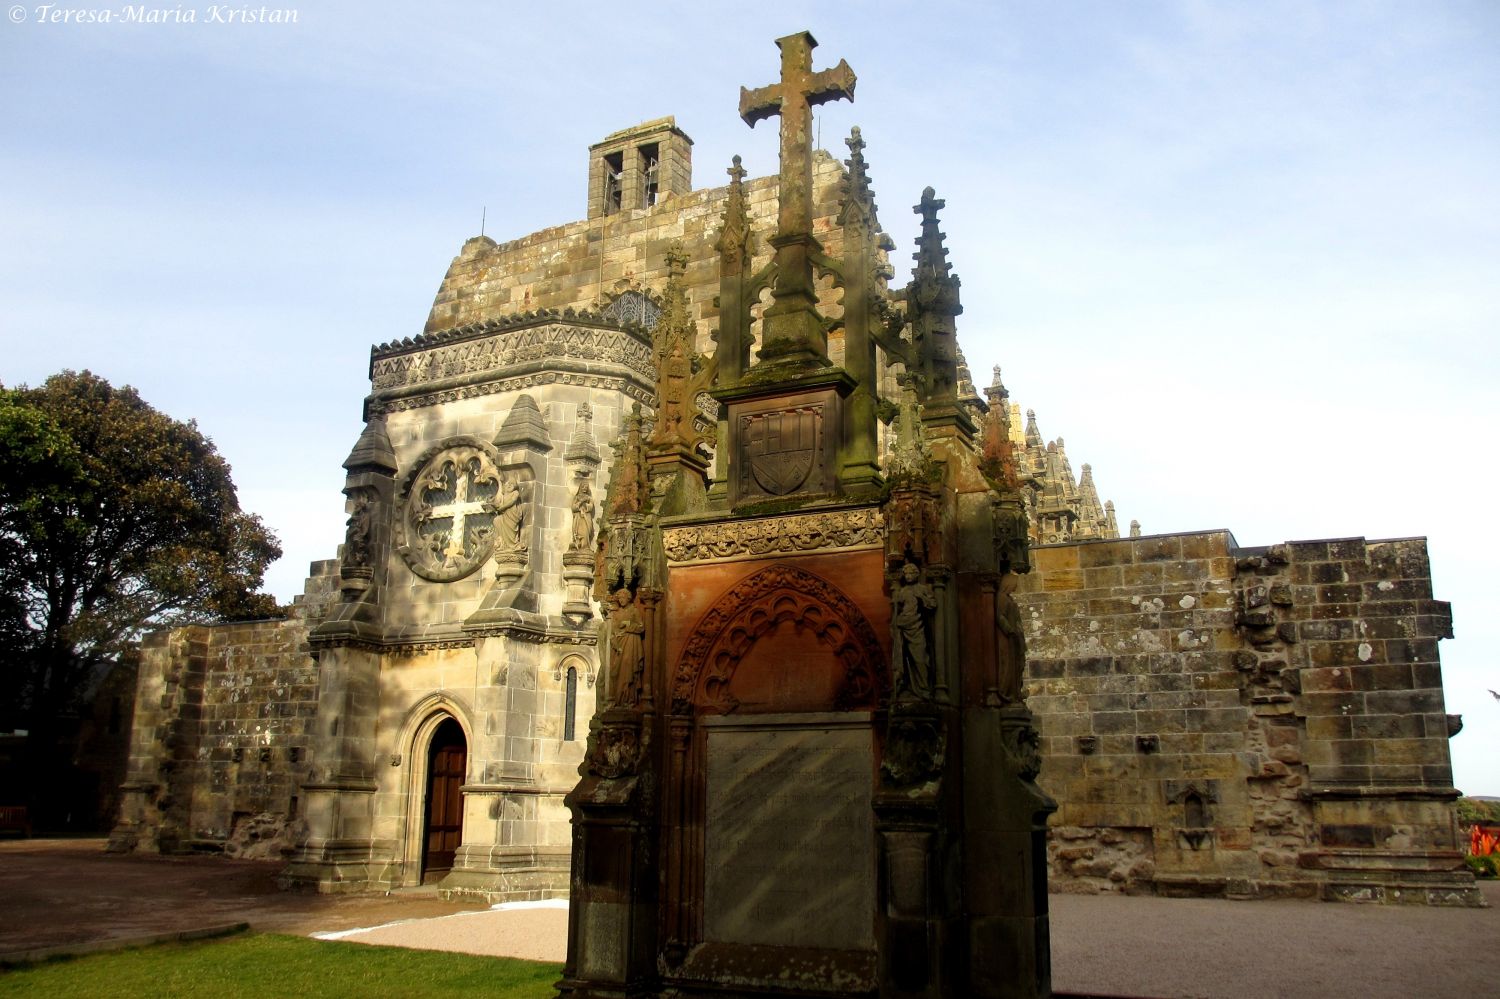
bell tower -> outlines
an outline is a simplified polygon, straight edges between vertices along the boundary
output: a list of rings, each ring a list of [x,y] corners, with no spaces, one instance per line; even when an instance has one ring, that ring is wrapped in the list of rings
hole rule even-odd
[[[676,126],[674,117],[668,116],[612,133],[589,148],[589,181],[587,218],[591,220],[633,210],[650,208],[667,196],[686,194],[691,191],[691,139]]]

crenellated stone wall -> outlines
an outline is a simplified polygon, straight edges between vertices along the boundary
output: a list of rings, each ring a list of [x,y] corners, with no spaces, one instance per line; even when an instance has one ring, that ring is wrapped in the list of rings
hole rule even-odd
[[[1295,895],[1473,905],[1478,895],[1463,871],[1450,805],[1454,798],[1436,642],[1452,635],[1448,604],[1433,600],[1423,539],[1313,541],[1244,550],[1224,531],[1038,547],[1032,554],[1036,568],[1020,597],[1028,628],[1030,697],[1043,737],[1042,783],[1059,801],[1049,847],[1055,890],[1240,896]]]

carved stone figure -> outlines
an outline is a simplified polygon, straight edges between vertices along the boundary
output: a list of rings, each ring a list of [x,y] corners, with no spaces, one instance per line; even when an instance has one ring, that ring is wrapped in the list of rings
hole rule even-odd
[[[360,489],[352,493],[353,508],[348,518],[343,563],[346,568],[364,568],[370,566],[370,552],[372,528],[371,496],[367,490]]]
[[[530,483],[520,481],[513,476],[507,475],[502,478],[495,508],[499,523],[497,548],[500,552],[515,555],[525,555],[530,547],[524,531],[529,521],[529,509],[532,490]]]
[[[663,364],[658,389],[661,401],[660,427],[656,438],[665,441],[679,441],[683,440],[682,425],[685,407],[688,403],[688,383],[691,373],[691,364],[684,352],[681,343],[674,343]]]
[[[1013,595],[1020,577],[1013,573],[1006,573],[1001,578],[996,598],[995,619],[998,633],[996,691],[1002,703],[1016,703],[1022,701],[1022,681],[1025,662],[1026,644],[1022,614]]]
[[[571,539],[568,551],[573,552],[587,552],[592,545],[594,540],[596,514],[591,489],[587,479],[581,479],[572,503]]]
[[[612,701],[615,706],[636,706],[642,697],[645,658],[644,645],[645,623],[630,591],[622,587],[612,595],[617,608],[610,615],[610,650]]]
[[[923,699],[932,697],[933,685],[930,650],[930,631],[928,616],[936,607],[936,601],[931,585],[921,581],[921,570],[908,561],[901,570],[901,582],[893,592],[892,635],[892,664],[894,676],[894,687],[897,697],[906,692]]]

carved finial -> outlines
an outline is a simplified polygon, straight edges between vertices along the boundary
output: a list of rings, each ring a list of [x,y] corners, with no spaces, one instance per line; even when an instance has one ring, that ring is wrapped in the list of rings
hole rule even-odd
[[[714,248],[720,255],[721,273],[727,276],[739,275],[748,265],[752,254],[750,231],[743,192],[743,182],[746,172],[742,167],[740,156],[734,155],[733,166],[727,171],[731,178],[720,232]]]
[[[912,255],[917,264],[917,273],[919,277],[925,274],[939,279],[950,277],[950,267],[944,242],[946,235],[938,229],[939,221],[936,213],[947,205],[945,200],[936,198],[934,190],[931,186],[925,188],[920,203],[913,207],[913,211],[922,217],[921,232],[917,240],[918,251]]]
[[[647,473],[641,434],[643,420],[638,402],[627,417],[625,429],[621,439],[611,445],[615,452],[615,459],[608,488],[606,504],[609,516],[640,514],[645,509],[647,502]]]
[[[916,264],[906,295],[918,363],[918,379],[924,404],[937,403],[939,410],[957,400],[958,388],[956,330],[954,320],[962,311],[959,294],[960,280],[951,273],[944,244],[945,235],[938,228],[937,212],[946,204],[929,187],[924,190],[921,201],[913,210],[922,217],[921,232],[917,240],[918,251],[913,255]]]
[[[1001,366],[995,365],[992,371],[992,381],[985,391],[986,399],[992,408],[997,407],[1008,410],[1005,414],[1006,423],[1009,424],[1009,417],[1007,401],[1009,397],[1008,389],[1004,386],[1001,376]]]
[[[862,151],[867,147],[856,125],[851,131],[851,136],[845,141],[850,150],[850,158],[845,161],[848,170],[843,182],[843,195],[842,217],[847,225],[850,211],[859,212],[867,225],[874,225],[876,209],[873,191],[870,186],[866,161]]]
[[[663,296],[663,309],[653,334],[655,350],[656,378],[656,424],[649,443],[651,448],[694,447],[704,439],[694,425],[697,395],[706,389],[712,378],[712,364],[700,363],[696,351],[696,326],[689,315],[683,278],[689,260],[681,244],[674,242],[666,253],[669,276]]]
[[[575,472],[581,476],[588,476],[600,462],[599,452],[591,429],[592,409],[586,400],[577,408],[578,422],[563,455],[565,462],[579,465]]]

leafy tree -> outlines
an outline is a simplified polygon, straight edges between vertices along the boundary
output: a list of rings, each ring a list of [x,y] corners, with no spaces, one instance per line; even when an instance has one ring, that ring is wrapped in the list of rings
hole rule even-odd
[[[0,389],[0,674],[15,723],[32,729],[32,745],[51,742],[57,718],[76,708],[92,671],[150,628],[210,619],[268,617],[279,613],[273,597],[257,592],[266,566],[281,554],[276,540],[257,517],[240,511],[228,466],[194,424],[175,421],[146,404],[131,387],[117,388],[86,371],[57,374],[37,388]]]
[[[1457,817],[1460,825],[1466,827],[1476,824],[1493,825],[1500,825],[1500,800],[1462,797],[1457,800]]]

